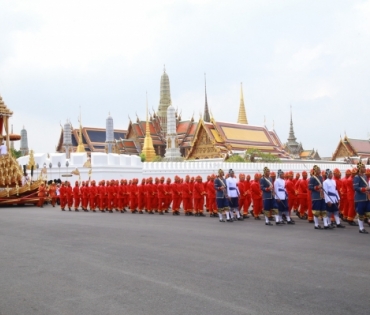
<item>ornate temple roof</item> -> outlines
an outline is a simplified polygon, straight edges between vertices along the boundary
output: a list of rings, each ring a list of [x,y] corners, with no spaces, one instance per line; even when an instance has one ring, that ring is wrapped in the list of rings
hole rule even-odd
[[[333,162],[334,161],[341,158],[345,158],[349,157],[360,156],[364,158],[369,158],[370,156],[370,140],[364,139],[355,139],[349,138],[345,135],[344,139],[340,139],[339,143],[332,157]]]
[[[87,152],[105,152],[106,130],[105,128],[82,127],[82,142]],[[79,128],[72,128],[72,150],[75,151],[78,145],[79,133]],[[117,140],[125,138],[127,132],[126,130],[114,129],[114,138]],[[64,152],[63,141],[63,129],[61,132],[58,143],[56,149],[57,152]]]
[[[216,148],[219,154],[225,154],[234,151],[244,151],[248,149],[258,149],[264,152],[268,152],[279,157],[284,158],[289,157],[283,149],[281,142],[275,131],[269,130],[265,127],[234,123],[222,122],[218,122],[212,119],[210,123],[204,122],[202,119],[198,124],[194,137],[194,141],[192,144],[187,158],[196,158],[194,154],[197,147],[199,148],[203,145],[208,145],[210,142],[214,148]]]

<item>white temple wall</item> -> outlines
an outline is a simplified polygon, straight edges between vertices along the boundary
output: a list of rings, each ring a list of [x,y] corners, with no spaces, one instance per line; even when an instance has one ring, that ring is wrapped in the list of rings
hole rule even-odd
[[[150,177],[162,177],[174,179],[175,175],[182,177],[187,175],[194,176],[200,175],[204,179],[211,174],[217,174],[220,167],[226,173],[232,168],[237,176],[241,173],[248,174],[253,177],[256,172],[262,173],[264,166],[269,167],[271,171],[277,172],[278,168],[287,171],[300,172],[311,169],[313,165],[318,164],[322,170],[338,168],[344,176],[345,170],[351,169],[354,165],[329,162],[325,163],[300,162],[296,163],[226,163],[220,160],[203,160],[180,162],[148,162],[142,163],[139,156],[111,154],[97,152],[91,154],[91,178],[97,181],[105,179],[129,179],[136,178],[140,179]],[[69,174],[77,168],[80,173],[81,180],[88,180],[90,168],[82,166],[87,162],[88,158],[87,153],[71,153],[71,159],[66,159],[65,153],[52,153],[48,158],[48,154],[42,153],[34,154],[35,163],[39,165],[39,169],[34,168],[34,179],[38,178],[45,163],[47,171],[47,180],[62,178],[73,181],[79,179],[79,176],[65,177],[64,174]],[[17,159],[21,166],[28,164],[29,156],[24,156]],[[69,166],[65,166],[68,160]],[[60,161],[60,168],[57,166]],[[49,167],[50,162],[52,167]]]

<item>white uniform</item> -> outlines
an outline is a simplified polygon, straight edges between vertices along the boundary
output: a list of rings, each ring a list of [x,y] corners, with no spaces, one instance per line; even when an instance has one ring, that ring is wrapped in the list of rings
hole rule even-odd
[[[336,188],[336,183],[334,179],[329,179],[328,177],[323,183],[323,188],[325,192],[324,191],[325,201],[327,203],[329,202],[334,203],[338,203],[340,199],[338,192]]]
[[[234,198],[239,196],[240,194],[239,190],[237,186],[237,182],[236,178],[230,177],[226,179],[227,189],[227,193],[230,198]]]
[[[282,178],[277,178],[274,183],[274,188],[276,199],[285,200],[286,198],[285,184],[285,180],[281,179]]]

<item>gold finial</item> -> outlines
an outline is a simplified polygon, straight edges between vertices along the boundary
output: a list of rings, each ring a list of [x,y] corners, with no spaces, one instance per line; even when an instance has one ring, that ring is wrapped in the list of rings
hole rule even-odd
[[[79,130],[78,145],[76,151],[77,152],[86,152],[83,144],[82,137],[82,128],[81,111],[81,105],[80,107],[80,115],[78,120],[79,122]]]
[[[242,124],[248,124],[245,107],[244,102],[243,91],[242,84],[241,82],[240,95],[240,103],[239,110],[238,119],[237,123]]]
[[[164,66],[164,70],[162,71],[166,72],[165,63]]]
[[[148,116],[148,102],[147,91],[146,94],[146,130],[143,147],[142,152],[145,155],[146,161],[151,162],[155,157],[156,156],[155,151],[153,144],[152,138],[151,137],[149,121]]]

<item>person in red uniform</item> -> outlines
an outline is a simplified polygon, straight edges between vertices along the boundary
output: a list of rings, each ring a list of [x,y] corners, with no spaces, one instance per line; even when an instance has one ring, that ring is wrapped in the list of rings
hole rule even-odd
[[[145,196],[146,198],[145,189],[145,179],[144,177],[141,181],[141,183],[138,187],[138,212],[139,214],[143,214],[145,209]]]
[[[152,181],[152,177],[149,177],[146,182],[146,193],[147,191],[146,202],[147,200],[146,208],[149,214],[154,214],[152,205],[154,196],[154,190],[155,188]]]
[[[89,207],[91,211],[96,212],[97,202],[98,188],[96,185],[96,184],[95,180],[92,180],[91,183],[90,187],[88,188],[89,198]]]
[[[186,216],[192,215],[193,211],[192,206],[192,192],[190,184],[190,176],[188,175],[186,175],[185,180],[181,185],[182,196],[183,202],[183,208]]]
[[[74,207],[75,211],[78,210],[80,203],[80,191],[79,182],[77,181],[75,181],[75,186],[73,187],[73,191]]]
[[[89,200],[89,192],[90,188],[89,185],[89,181],[86,181],[85,184],[84,189],[81,190],[82,200],[82,206],[84,210],[88,210]]]
[[[59,196],[60,202],[61,210],[64,211],[67,204],[66,186],[66,183],[64,182],[62,182],[60,188],[59,193],[60,191],[60,198]]]
[[[300,207],[300,199],[298,195],[297,183],[299,182],[300,178],[300,172],[296,173],[295,178],[293,180],[294,185],[296,193],[295,203],[294,203],[293,207],[295,212],[298,214],[298,211]]]
[[[262,202],[262,189],[261,191],[259,180],[260,182],[260,174],[256,173],[254,176],[254,180],[251,184],[251,196],[253,204],[253,215],[255,219],[256,220],[260,220],[259,214],[260,215],[261,214],[263,205]]]
[[[246,188],[244,184],[245,182],[245,174],[241,174],[243,173],[239,174],[239,181],[237,184],[237,186],[239,190],[239,198],[238,202],[239,202],[238,206],[240,214],[242,214],[242,215],[244,219],[244,213],[245,213],[248,211],[243,209],[243,208],[245,201],[245,192]]]
[[[204,184],[205,189],[206,193],[205,198],[205,202],[206,212],[209,212],[209,200],[208,196],[207,187],[208,186],[210,182],[210,177],[212,176],[208,175],[207,176],[207,180]]]
[[[130,194],[130,209],[131,213],[137,213],[138,197],[138,189],[137,182],[138,182],[136,178],[134,178],[131,183]]]
[[[42,208],[44,204],[46,195],[46,188],[44,183],[41,183],[38,190],[38,200],[39,198],[37,205]]]
[[[157,190],[158,206],[158,210],[159,214],[163,215],[164,214],[165,206],[165,186],[164,182],[165,178],[163,177],[161,177],[158,184],[157,185]]]
[[[249,218],[249,216],[248,214],[250,206],[252,202],[251,195],[251,178],[249,174],[248,176],[247,174],[246,179],[243,184],[245,192],[244,191],[244,196],[243,213],[243,218]]]
[[[71,209],[73,205],[73,190],[71,186],[69,181],[67,181],[66,192],[67,200],[67,204],[69,211],[73,211]]]
[[[349,169],[347,169],[345,173],[345,177],[341,180],[342,182],[340,200],[340,210],[343,221],[347,222],[348,214],[348,207],[347,188],[347,181],[348,179],[351,175],[351,170]]]
[[[210,180],[206,187],[207,191],[207,198],[209,198],[209,208],[210,216],[216,217],[220,217],[218,215],[218,211],[216,199],[216,191],[214,186],[214,182],[216,178],[216,177],[213,173],[210,177]]]
[[[204,197],[206,193],[202,181],[202,177],[198,175],[196,178],[196,183],[195,181],[193,192],[194,200],[194,204],[195,216],[204,216],[203,210],[204,206]]]
[[[346,184],[347,184],[347,193],[348,211],[347,223],[353,226],[357,226],[357,225],[354,221],[355,216],[356,216],[354,199],[355,195],[355,193],[353,185],[353,179],[357,174],[357,168],[353,168],[351,174],[351,176],[347,178]]]
[[[52,182],[49,188],[49,197],[52,205],[54,208],[57,200],[56,187],[56,186],[55,182]]]
[[[291,210],[295,208],[294,207],[296,197],[296,193],[295,186],[293,181],[293,177],[294,175],[292,171],[289,171],[288,176],[288,178],[286,182],[286,189],[288,197],[288,209],[289,217],[291,214]]]
[[[192,210],[195,210],[194,197],[193,193],[194,189],[195,179],[196,178],[192,177],[190,179],[190,189],[192,193],[191,196],[191,201],[190,199],[191,204],[190,205]]]
[[[158,212],[158,189],[159,179],[160,178],[156,177],[153,184],[153,191],[154,195],[153,196],[152,205],[154,212]]]
[[[299,200],[299,204],[300,206],[299,211],[297,214],[300,219],[306,220],[308,217],[307,213],[308,207],[308,179],[308,175],[306,171],[302,171],[302,179],[299,180],[296,185],[296,189],[298,194],[297,197]]]
[[[307,217],[308,223],[314,223],[314,218],[312,210],[312,200],[310,191],[307,190],[307,208],[308,218]],[[314,171],[312,168],[310,171],[310,176],[312,177],[314,173]],[[308,181],[309,183],[309,179],[307,179],[307,183]],[[308,183],[307,184],[307,188],[308,190]]]
[[[169,211],[172,201],[172,188],[171,179],[169,178],[167,178],[165,188],[165,212],[167,213]]]
[[[181,195],[181,190],[180,177],[176,175],[174,181],[174,182],[172,185],[172,201],[173,199],[172,213],[178,214],[180,213]]]

